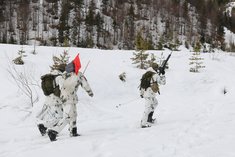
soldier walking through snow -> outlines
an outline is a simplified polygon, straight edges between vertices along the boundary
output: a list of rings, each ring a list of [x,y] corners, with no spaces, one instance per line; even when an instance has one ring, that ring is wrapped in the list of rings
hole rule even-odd
[[[62,74],[65,70],[65,68],[66,64],[61,64],[57,66],[53,66],[51,72],[48,74],[44,75],[41,77],[42,81],[42,88],[45,95],[46,96],[45,101],[45,102],[41,111],[37,116],[37,125],[40,132],[43,137],[46,134],[47,128],[51,127],[58,123],[59,120],[63,118],[63,114],[62,101],[60,97],[60,91],[59,82],[62,78]]]
[[[64,79],[63,82],[61,86],[61,97],[63,104],[63,119],[62,119],[54,126],[49,128],[48,131],[48,135],[51,141],[55,141],[56,139],[57,134],[62,131],[63,127],[64,128],[68,123],[69,125],[70,136],[80,136],[77,132],[76,120],[77,118],[77,112],[76,105],[78,102],[77,92],[79,85],[87,92],[89,96],[93,97],[93,93],[85,77],[79,70],[81,66],[79,58],[79,56],[77,56],[73,61],[66,66],[66,72],[67,72],[63,79]]]
[[[144,114],[141,121],[141,126],[142,128],[149,127],[153,124],[155,119],[153,119],[153,117],[154,111],[158,104],[158,102],[156,98],[156,94],[160,91],[159,90],[158,84],[165,85],[166,81],[165,77],[165,73],[164,69],[160,72],[161,74],[156,73],[159,71],[158,65],[155,63],[153,63],[152,67],[148,68],[146,72],[142,77],[140,87],[140,96],[145,99],[145,109]]]

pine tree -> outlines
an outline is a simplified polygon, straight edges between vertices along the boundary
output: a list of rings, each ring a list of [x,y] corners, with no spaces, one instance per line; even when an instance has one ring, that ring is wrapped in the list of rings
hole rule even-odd
[[[222,48],[220,49],[225,50],[224,39],[225,32],[224,29],[224,15],[223,15],[220,13],[218,13],[218,19],[219,21],[217,27],[218,27],[217,30],[216,34],[217,32],[217,36],[216,40],[219,42],[219,46],[218,44],[219,48]]]
[[[130,36],[129,36],[132,41],[134,40],[135,30],[135,26],[134,22],[135,18],[135,14],[133,5],[131,5],[129,12],[129,19],[128,17],[129,23],[129,29],[130,33],[129,31],[130,35],[129,33]]]
[[[142,69],[146,69],[148,66],[147,67],[148,63],[147,59],[149,54],[144,51],[145,50],[139,50],[141,51],[137,51],[135,54],[135,52],[133,53],[134,57],[130,59],[134,62],[131,64],[137,64],[137,66],[135,67]]]
[[[133,64],[137,64],[137,68],[144,69],[146,69],[148,67],[148,63],[147,59],[149,55],[147,52],[146,54],[146,52],[148,45],[141,35],[140,31],[137,35],[136,40],[136,53],[133,53],[134,57],[130,59],[133,61]]]
[[[118,25],[115,19],[114,18],[112,25],[114,32],[113,31],[114,35],[113,40],[113,44],[116,45],[117,44],[116,39],[116,37],[118,33]]]
[[[52,70],[57,69],[62,65],[67,65],[69,60],[68,52],[65,50],[64,51],[62,54],[61,53],[59,57],[55,56],[53,56],[52,60],[53,58],[53,63],[54,63],[51,67]]]
[[[148,60],[149,67],[150,67],[154,64],[152,63],[156,63],[156,57],[152,52],[150,55],[150,60]]]
[[[82,9],[84,5],[84,0],[72,0],[72,4],[74,7],[74,18],[72,24],[72,34],[71,38],[73,45],[75,45],[79,47],[82,47],[81,40],[82,42],[81,36],[81,32],[80,32],[82,24],[84,19],[83,20],[82,13],[83,13]]]
[[[108,11],[108,8],[109,0],[102,0],[102,7],[101,5],[102,9],[102,13],[106,15],[107,15]]]
[[[147,41],[142,37],[141,32],[138,32],[137,36],[136,37],[135,43],[137,51],[142,50],[148,50],[148,46],[149,46]]]
[[[78,32],[79,34],[78,30],[78,26],[77,28],[78,23],[76,19],[77,18],[74,18],[72,24],[72,28],[71,32],[72,30],[71,40],[73,45],[77,45],[77,39],[78,41],[77,37],[78,39]]]
[[[103,30],[103,25],[104,21],[100,14],[101,13],[97,13],[96,17],[95,17],[97,34],[97,42],[98,48],[100,44],[99,40]]]
[[[70,40],[69,35],[69,31],[70,27],[68,22],[69,20],[70,5],[69,1],[63,0],[61,6],[62,7],[61,10],[61,15],[60,17],[58,30],[59,34],[59,41],[62,46],[65,41],[66,40]]]
[[[93,35],[93,30],[95,23],[95,6],[96,8],[95,4],[96,5],[94,1],[95,0],[91,0],[88,8],[88,12],[85,19],[86,29],[87,32],[85,40],[86,41],[85,44],[86,42],[86,47],[91,48],[94,46]]]
[[[204,68],[206,67],[201,64],[203,64],[202,60],[204,59],[200,57],[201,46],[200,42],[197,42],[195,46],[194,47],[194,52],[193,52],[191,57],[189,58],[190,62],[189,64],[192,65],[192,66],[189,71],[192,72],[199,72],[199,69]]]
[[[125,20],[124,25],[125,32],[124,33],[124,47],[127,49],[134,49],[135,32],[135,16],[134,7],[132,4],[129,9],[128,14]]]
[[[19,29],[20,33],[19,36],[20,40],[20,44],[27,44],[29,29],[28,22],[29,24],[30,14],[30,6],[27,0],[22,0],[21,3],[18,4],[17,13],[18,11],[17,15],[19,20],[19,27],[20,25]],[[12,14],[11,12],[10,14]]]
[[[91,32],[92,27],[95,23],[95,5],[94,0],[93,0],[90,2],[88,13],[85,20],[86,24],[86,25],[88,28],[89,32]]]

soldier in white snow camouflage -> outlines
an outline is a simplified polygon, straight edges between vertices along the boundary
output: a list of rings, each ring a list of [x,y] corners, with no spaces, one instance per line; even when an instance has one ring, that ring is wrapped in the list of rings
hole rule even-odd
[[[41,111],[37,116],[37,125],[39,130],[43,137],[46,133],[48,127],[49,128],[53,126],[59,122],[59,120],[63,118],[63,114],[62,101],[60,97],[54,93],[49,94],[51,95],[46,96],[45,101],[43,107]],[[56,76],[54,82],[56,87],[57,86],[59,85],[59,80],[63,79],[62,78],[62,73],[65,69],[65,65],[61,65],[60,69],[57,70],[55,69],[50,72],[50,74]]]
[[[76,120],[77,118],[77,112],[76,105],[78,102],[77,92],[79,85],[87,92],[89,96],[93,97],[93,93],[84,75],[80,72],[79,71],[77,75],[75,72],[71,72],[66,74],[61,82],[62,83],[61,87],[61,97],[63,104],[63,119],[62,119],[55,125],[48,130],[48,135],[51,141],[55,141],[56,139],[57,134],[62,131],[63,127],[64,128],[68,123],[69,125],[70,136],[80,136],[77,132]]]
[[[144,88],[140,88],[140,96],[145,99],[145,109],[141,122],[141,126],[142,128],[149,127],[153,124],[155,119],[152,118],[154,111],[158,104],[158,102],[156,98],[156,95],[158,91],[155,91],[151,86],[151,84],[155,82],[158,84],[165,85],[166,81],[165,76],[165,72],[161,72],[163,73],[163,75],[159,75],[157,72],[158,70],[158,66],[157,64],[153,64],[153,66],[149,68],[148,68],[146,73],[148,72],[152,72],[153,75],[151,76],[150,85],[150,86],[145,89]]]

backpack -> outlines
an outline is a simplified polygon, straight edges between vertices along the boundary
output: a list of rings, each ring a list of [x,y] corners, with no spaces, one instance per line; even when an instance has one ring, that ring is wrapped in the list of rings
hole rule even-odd
[[[60,75],[44,74],[46,75],[41,76],[41,87],[43,91],[44,95],[48,96],[53,93],[56,96],[60,97],[60,92],[59,85],[56,85],[55,78]]]
[[[151,71],[148,71],[144,74],[143,75],[141,79],[140,88],[141,90],[141,88],[146,90],[148,87],[151,87],[152,91],[155,93],[159,92],[159,87],[157,82],[156,81],[154,82],[150,82],[153,81],[152,77],[155,73]]]

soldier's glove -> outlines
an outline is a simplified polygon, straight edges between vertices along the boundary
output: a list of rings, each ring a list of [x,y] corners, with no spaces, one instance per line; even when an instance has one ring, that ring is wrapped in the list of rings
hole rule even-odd
[[[163,74],[165,74],[165,70],[161,67],[159,69],[159,74],[165,75]]]
[[[92,91],[89,91],[88,93],[90,97],[93,97],[94,95]]]

